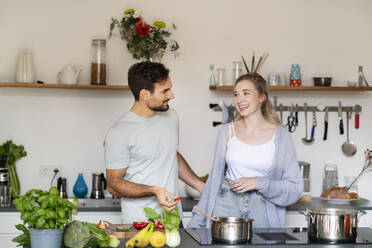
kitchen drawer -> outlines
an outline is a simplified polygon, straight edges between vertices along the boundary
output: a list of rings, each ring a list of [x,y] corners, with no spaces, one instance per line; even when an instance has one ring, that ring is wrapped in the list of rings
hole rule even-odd
[[[16,245],[19,243],[15,243],[11,241],[14,237],[18,236],[18,234],[0,234],[0,241],[1,247],[12,248],[16,248]]]
[[[22,220],[20,218],[20,213],[18,212],[0,212],[0,224],[1,222],[0,229],[0,234],[16,234],[21,232],[15,228],[15,225],[23,223],[22,222]]]

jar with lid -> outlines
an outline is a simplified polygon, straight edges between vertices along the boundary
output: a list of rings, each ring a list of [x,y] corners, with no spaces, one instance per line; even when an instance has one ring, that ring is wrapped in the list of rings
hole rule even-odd
[[[91,45],[91,84],[94,85],[106,85],[106,74],[107,70],[106,63],[106,40],[102,39],[93,39]]]
[[[234,62],[233,63],[233,73],[232,84],[235,84],[236,80],[241,76],[243,72],[242,69],[242,62],[238,61]]]

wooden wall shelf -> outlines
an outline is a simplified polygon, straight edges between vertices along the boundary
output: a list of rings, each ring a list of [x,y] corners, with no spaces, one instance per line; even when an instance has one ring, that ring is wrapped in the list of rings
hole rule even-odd
[[[130,88],[126,85],[98,85],[80,84],[76,85],[68,84],[62,84],[54,83],[56,84],[48,83],[41,84],[37,83],[0,83],[0,87],[14,87],[35,88],[47,88],[68,89],[98,89],[119,90],[127,90]]]
[[[372,91],[372,87],[329,87],[309,86],[268,86],[268,90],[273,91],[355,91]],[[232,90],[234,86],[219,86],[213,87],[209,86],[211,90]]]

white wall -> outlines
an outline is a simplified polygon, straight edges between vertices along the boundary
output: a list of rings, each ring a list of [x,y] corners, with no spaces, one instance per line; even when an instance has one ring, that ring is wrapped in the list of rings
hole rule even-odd
[[[231,93],[210,91],[208,87],[208,65],[213,63],[217,67],[225,67],[230,78],[232,63],[244,55],[249,58],[253,49],[258,55],[266,51],[271,53],[263,66],[262,75],[266,76],[270,72],[288,72],[292,63],[300,63],[304,85],[309,85],[313,75],[332,75],[335,85],[346,85],[347,80],[356,81],[357,65],[363,65],[366,76],[372,83],[372,28],[372,2],[367,0],[332,0],[324,1],[286,0],[186,1],[102,0],[58,1],[54,0],[12,1],[0,0],[0,82],[15,82],[17,52],[25,47],[33,52],[37,79],[46,82],[56,82],[56,74],[64,65],[72,63],[83,68],[80,78],[81,84],[89,82],[89,58],[91,38],[106,37],[111,17],[121,17],[124,10],[131,7],[141,11],[145,19],[151,23],[158,18],[168,23],[175,22],[179,28],[174,34],[181,46],[181,56],[175,59],[168,55],[163,61],[171,70],[176,98],[170,104],[178,111],[181,122],[180,151],[199,175],[210,172],[215,140],[218,128],[212,128],[211,121],[220,121],[222,114],[208,109],[208,103],[222,100],[231,104]],[[17,144],[24,144],[29,155],[17,163],[23,193],[30,188],[48,188],[51,179],[39,178],[40,165],[57,165],[61,167],[63,176],[68,178],[68,192],[72,197],[72,186],[79,172],[83,173],[89,186],[92,172],[104,171],[102,143],[107,129],[133,102],[130,91],[78,90],[11,88],[0,88],[0,143],[10,138]],[[316,131],[316,142],[310,146],[303,145],[300,140],[304,135],[303,113],[300,113],[300,126],[293,136],[297,151],[298,159],[311,162],[312,195],[318,196],[321,192],[321,172],[324,164],[331,162],[338,165],[341,185],[345,175],[357,175],[364,162],[363,150],[371,147],[372,131],[368,128],[372,125],[371,92],[272,92],[270,96],[277,95],[281,103],[287,104],[294,103],[314,105],[320,103],[335,106],[339,100],[348,105],[360,104],[362,108],[360,130],[351,129],[350,138],[358,147],[358,153],[350,158],[342,155],[341,146],[347,137],[338,134],[337,113],[330,113],[329,140],[321,141],[323,130],[323,114],[318,116],[319,125]],[[129,66],[135,62],[127,51],[124,42],[117,37],[108,40],[108,84],[126,84],[126,73]],[[370,187],[371,173],[361,178],[358,184],[361,197],[372,199]]]

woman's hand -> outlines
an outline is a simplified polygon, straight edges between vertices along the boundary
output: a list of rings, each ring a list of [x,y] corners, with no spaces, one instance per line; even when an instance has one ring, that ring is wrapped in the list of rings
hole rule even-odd
[[[230,189],[236,193],[240,193],[239,194],[256,189],[257,187],[257,177],[244,177],[230,182]]]

